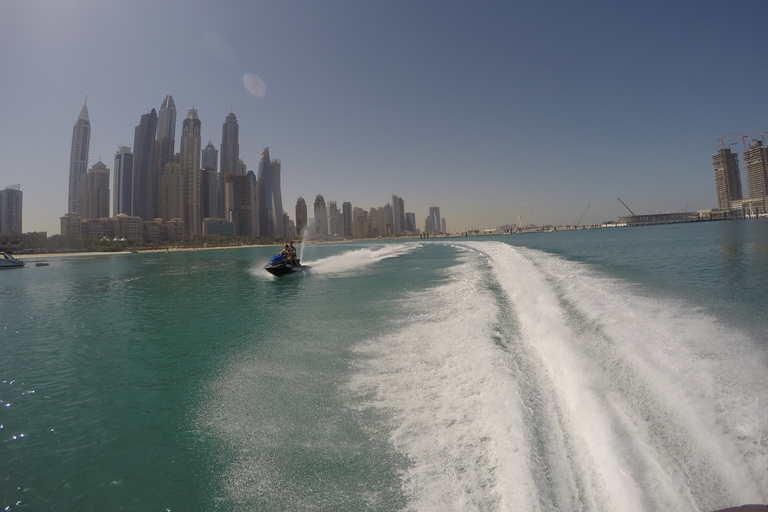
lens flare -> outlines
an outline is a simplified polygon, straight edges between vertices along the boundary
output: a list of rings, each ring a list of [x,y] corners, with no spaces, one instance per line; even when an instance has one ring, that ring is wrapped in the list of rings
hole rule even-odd
[[[246,73],[243,78],[244,85],[248,92],[255,96],[260,97],[266,95],[266,87],[264,83],[257,75],[250,73]]]

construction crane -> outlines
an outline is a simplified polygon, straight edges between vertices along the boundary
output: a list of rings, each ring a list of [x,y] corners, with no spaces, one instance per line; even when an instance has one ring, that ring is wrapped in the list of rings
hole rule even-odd
[[[745,140],[750,136],[742,133],[729,132],[725,132],[727,133],[722,134],[720,138],[719,138],[721,149],[725,149],[726,145],[723,140],[726,135],[735,135],[741,138],[744,151],[746,149],[746,145]],[[737,143],[730,143],[729,146]]]
[[[583,219],[588,209],[590,208],[591,204],[587,204],[585,208],[583,209],[578,218],[574,224],[574,226],[576,229]]]
[[[636,216],[632,210],[619,198],[616,199],[629,211],[632,216]]]

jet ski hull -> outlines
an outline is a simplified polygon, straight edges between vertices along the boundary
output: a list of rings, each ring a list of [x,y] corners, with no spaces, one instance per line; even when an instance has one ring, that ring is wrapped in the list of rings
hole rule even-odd
[[[282,277],[293,273],[302,272],[310,268],[309,266],[301,265],[299,261],[297,260],[296,264],[290,264],[284,256],[276,255],[264,268],[265,270],[276,277]]]

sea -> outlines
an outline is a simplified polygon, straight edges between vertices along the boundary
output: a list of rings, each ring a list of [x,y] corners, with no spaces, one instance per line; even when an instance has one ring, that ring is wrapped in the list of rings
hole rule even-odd
[[[768,218],[668,225],[465,237],[302,244],[299,255],[311,270],[277,279],[262,269],[279,247],[266,247],[49,258],[49,266],[9,270],[0,271],[0,511],[705,511],[768,501]]]

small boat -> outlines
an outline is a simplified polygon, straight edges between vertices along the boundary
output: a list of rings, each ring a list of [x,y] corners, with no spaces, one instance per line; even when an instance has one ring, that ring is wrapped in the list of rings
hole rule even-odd
[[[46,262],[39,261],[35,263],[35,266],[38,267],[49,266],[49,264],[50,263]]]
[[[264,268],[268,272],[276,277],[280,277],[297,272],[302,272],[309,269],[311,266],[301,265],[300,260],[296,259],[292,264],[284,254],[276,254]]]
[[[13,268],[21,268],[25,266],[24,262],[13,257],[10,253],[4,252],[0,252],[0,269]]]

